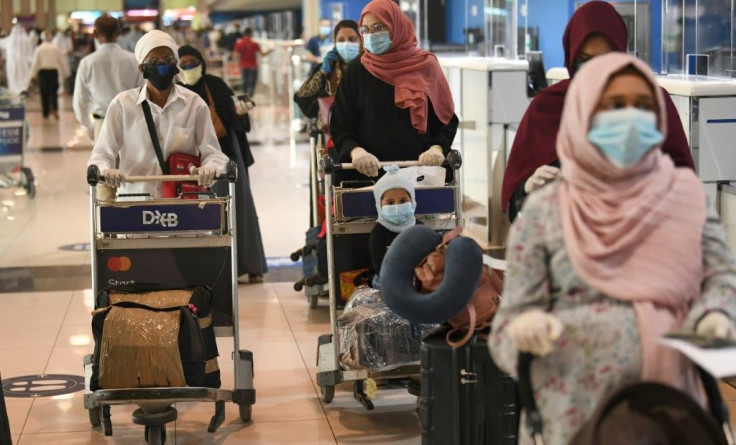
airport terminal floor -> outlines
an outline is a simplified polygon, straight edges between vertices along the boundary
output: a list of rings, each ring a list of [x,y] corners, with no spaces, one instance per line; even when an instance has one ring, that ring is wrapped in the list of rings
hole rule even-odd
[[[240,335],[241,347],[254,352],[256,399],[250,424],[241,422],[236,404],[226,405],[226,421],[214,435],[205,431],[215,408],[212,403],[177,403],[178,420],[167,427],[167,443],[188,444],[242,444],[419,443],[421,434],[416,412],[416,398],[402,389],[380,388],[374,411],[368,412],[353,399],[351,384],[339,386],[332,404],[322,405],[315,379],[318,336],[329,332],[329,314],[326,301],[311,311],[303,293],[296,293],[291,286],[299,273],[287,256],[302,245],[308,220],[308,144],[305,135],[297,133],[297,142],[291,141],[287,109],[270,105],[268,96],[257,93],[252,146],[256,162],[249,171],[270,271],[262,284],[243,284],[239,286]],[[42,121],[37,95],[28,99],[30,138],[24,162],[37,176],[37,196],[31,200],[18,189],[0,189],[0,299],[3,315],[0,325],[0,370],[4,381],[24,385],[40,374],[61,374],[83,377],[83,357],[94,349],[90,324],[93,301],[90,289],[90,255],[85,245],[89,239],[89,192],[85,180],[85,165],[92,146],[75,120],[68,96],[61,98],[60,120]],[[113,437],[105,437],[101,428],[92,428],[83,405],[83,390],[50,397],[6,397],[13,443],[30,444],[142,444],[144,428],[131,422],[132,405],[112,407]],[[220,365],[224,388],[233,388],[232,339],[218,339]],[[45,388],[28,384],[27,395]]]

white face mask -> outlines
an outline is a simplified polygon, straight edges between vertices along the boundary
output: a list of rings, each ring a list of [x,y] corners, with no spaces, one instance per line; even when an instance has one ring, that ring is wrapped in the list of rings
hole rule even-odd
[[[201,79],[202,75],[202,64],[187,70],[182,69],[179,75],[181,82],[185,84],[190,86],[194,85]]]

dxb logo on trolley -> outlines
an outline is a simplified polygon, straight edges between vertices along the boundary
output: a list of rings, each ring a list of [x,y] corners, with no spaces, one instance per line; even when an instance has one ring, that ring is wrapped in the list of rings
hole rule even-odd
[[[159,225],[163,227],[178,227],[178,215],[175,213],[163,213],[157,210],[152,211],[146,210],[142,212],[142,221],[143,225]]]

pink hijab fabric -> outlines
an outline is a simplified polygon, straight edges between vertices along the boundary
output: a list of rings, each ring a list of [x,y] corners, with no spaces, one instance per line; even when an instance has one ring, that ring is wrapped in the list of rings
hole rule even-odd
[[[454,116],[454,104],[448,84],[435,55],[418,48],[413,25],[397,4],[389,0],[373,0],[365,6],[361,14],[360,23],[362,27],[364,15],[371,13],[387,26],[392,34],[392,45],[386,53],[377,56],[365,51],[360,60],[366,70],[379,79],[395,87],[395,103],[398,108],[410,110],[412,126],[424,135],[427,130],[428,108],[428,97],[432,104],[436,115],[442,123],[448,124]]]
[[[622,169],[611,164],[599,150],[588,141],[587,133],[599,99],[614,74],[630,65],[642,73],[652,86],[659,109],[659,130],[666,135],[666,111],[661,91],[648,66],[634,57],[621,53],[611,53],[594,58],[583,66],[572,81],[566,99],[557,140],[557,151],[562,164],[559,197],[565,246],[575,272],[585,283],[613,298],[634,303],[641,339],[643,379],[663,382],[693,393],[697,386],[692,367],[679,353],[658,345],[657,341],[664,333],[679,328],[693,301],[699,298],[702,279],[702,233],[706,218],[705,195],[700,182],[691,169],[675,168],[672,160],[655,147],[632,168]]]

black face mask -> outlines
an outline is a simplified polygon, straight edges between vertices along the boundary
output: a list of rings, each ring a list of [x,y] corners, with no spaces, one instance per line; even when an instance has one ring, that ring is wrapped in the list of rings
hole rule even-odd
[[[143,77],[151,82],[154,87],[159,90],[165,90],[172,85],[174,76],[179,72],[179,70],[175,62],[171,64],[144,65]]]

